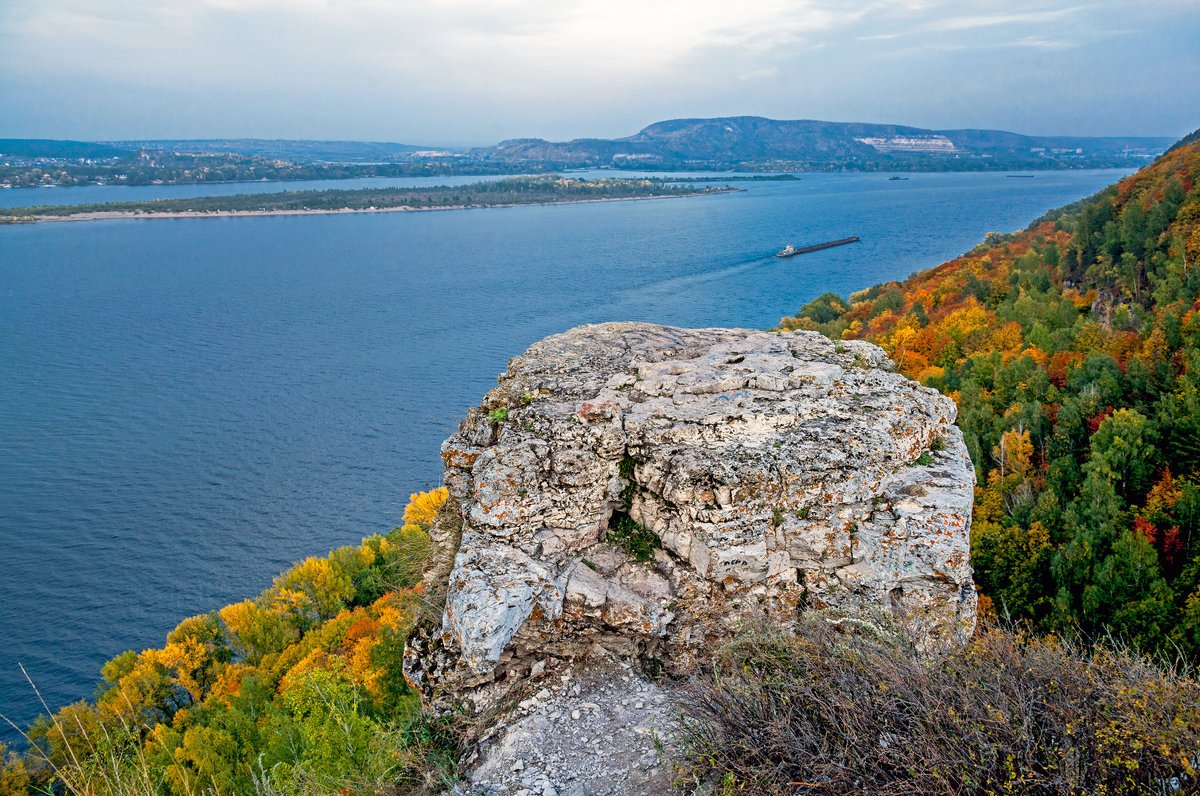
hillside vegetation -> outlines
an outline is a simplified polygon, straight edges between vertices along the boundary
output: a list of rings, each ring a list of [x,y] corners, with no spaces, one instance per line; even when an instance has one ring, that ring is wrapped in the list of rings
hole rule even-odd
[[[1133,796],[1196,793],[1200,718],[1200,685],[1124,649],[1102,644],[1090,652],[1050,637],[1032,637],[986,625],[968,643],[931,658],[918,653],[886,616],[833,616],[810,611],[793,634],[773,627],[753,627],[725,646],[706,675],[693,684],[685,701],[685,739],[691,779],[714,784],[718,796],[824,796],[846,794],[877,796],[983,796],[1034,794],[1041,796]]]
[[[904,281],[882,284],[844,299],[826,293],[781,323],[785,329],[816,329],[838,338],[870,340],[884,346],[904,373],[950,395],[959,404],[959,422],[977,467],[978,485],[972,537],[972,561],[986,607],[1046,631],[1079,631],[1086,639],[1110,632],[1144,650],[1200,662],[1200,147],[1193,137],[1146,168],[1089,199],[1045,216],[1023,232],[1005,236],[993,233],[970,253]]]
[[[93,702],[78,702],[38,721],[26,735],[31,746],[22,759],[0,750],[0,794],[53,793],[136,796],[355,794],[418,793],[437,786],[454,765],[456,749],[446,728],[425,718],[401,671],[403,649],[421,604],[421,576],[430,544],[427,529],[448,494],[439,489],[411,496],[402,527],[321,558],[309,558],[277,577],[272,587],[256,597],[184,621],[167,636],[164,647],[121,654],[102,667],[103,681]]]
[[[834,122],[815,120],[778,120],[752,116],[676,119],[653,123],[632,136],[616,139],[583,138],[565,142],[552,142],[535,138],[516,139],[471,151],[471,157],[485,161],[540,164],[560,168],[584,166],[626,168],[731,168],[766,171],[960,171],[1075,168],[1140,165],[1169,146],[1171,139],[1124,137],[1040,137],[993,130],[938,130],[887,124]]]

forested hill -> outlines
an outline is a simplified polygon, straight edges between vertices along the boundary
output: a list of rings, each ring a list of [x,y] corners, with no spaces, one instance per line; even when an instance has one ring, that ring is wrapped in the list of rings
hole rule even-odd
[[[887,349],[904,373],[953,396],[979,478],[971,548],[977,583],[997,612],[1030,621],[1042,630],[1079,629],[1090,635],[1110,630],[1146,649],[1200,659],[1200,140],[1194,133],[1151,165],[1085,201],[1045,216],[1025,231],[1007,236],[994,233],[968,254],[901,282],[882,284],[844,299],[828,293],[782,324],[783,328],[815,328],[836,337],[873,340]]]
[[[618,139],[578,139],[566,142],[551,142],[536,138],[518,139],[471,151],[471,156],[484,161],[539,163],[558,167],[595,166],[623,168],[735,168],[766,171],[827,170],[869,171],[886,170],[938,171],[1079,168],[1143,165],[1171,144],[1171,138],[1031,136],[996,130],[937,130],[889,124],[831,122],[816,120],[778,120],[752,116],[729,117],[667,120],[651,124],[632,136]]]

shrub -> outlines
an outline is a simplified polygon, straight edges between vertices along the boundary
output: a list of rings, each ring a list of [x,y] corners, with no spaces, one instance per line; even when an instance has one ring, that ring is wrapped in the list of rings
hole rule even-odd
[[[16,796],[27,792],[30,784],[30,778],[23,760],[19,757],[7,751],[6,745],[0,742],[0,796]]]
[[[608,541],[630,554],[638,561],[642,563],[648,562],[653,556],[653,551],[660,546],[660,540],[653,532],[623,513],[616,512],[608,533]]]
[[[1061,795],[1197,792],[1196,758],[1200,751],[1200,686],[1193,680],[1122,649],[1099,646],[1090,651],[1051,638],[1031,638],[992,626],[965,645],[933,658],[922,658],[902,635],[887,626],[844,617],[834,621],[810,613],[793,636],[773,628],[751,628],[722,649],[710,674],[693,685],[685,706],[685,740],[691,775],[739,794],[875,794],[879,796],[937,794],[1030,794]]]

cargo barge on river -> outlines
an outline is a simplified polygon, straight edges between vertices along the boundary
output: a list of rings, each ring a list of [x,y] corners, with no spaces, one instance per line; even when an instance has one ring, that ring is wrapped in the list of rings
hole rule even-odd
[[[782,250],[776,253],[775,256],[781,258],[785,258],[818,251],[838,246],[859,242],[861,240],[857,235],[845,238],[836,240],[808,246],[796,247],[790,243]]]

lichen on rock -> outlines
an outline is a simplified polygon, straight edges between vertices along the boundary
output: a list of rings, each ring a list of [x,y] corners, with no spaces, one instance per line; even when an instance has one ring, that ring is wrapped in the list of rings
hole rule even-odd
[[[442,448],[451,512],[462,532],[443,535],[448,575],[442,614],[409,646],[405,672],[428,695],[472,700],[480,710],[536,665],[595,654],[651,661],[670,672],[687,673],[747,618],[789,625],[807,608],[891,611],[918,626],[923,643],[937,645],[969,633],[975,623],[975,598],[968,558],[974,475],[949,399],[898,374],[880,348],[860,341],[834,342],[814,333],[675,328],[638,323],[581,326],[541,341],[510,362],[507,372]]]

